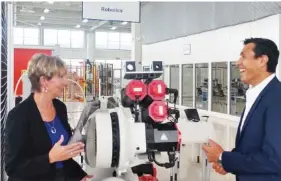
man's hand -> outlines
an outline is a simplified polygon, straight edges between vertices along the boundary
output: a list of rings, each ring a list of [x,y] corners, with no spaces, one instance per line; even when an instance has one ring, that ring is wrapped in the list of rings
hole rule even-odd
[[[224,151],[220,145],[213,141],[214,140],[209,139],[209,145],[204,144],[202,147],[203,150],[207,156],[208,160],[208,162],[213,163],[213,162],[217,162],[220,156],[223,152]]]
[[[224,175],[228,173],[223,169],[222,165],[221,165],[218,163],[214,162],[212,167],[213,167],[214,170],[218,173],[222,175]]]

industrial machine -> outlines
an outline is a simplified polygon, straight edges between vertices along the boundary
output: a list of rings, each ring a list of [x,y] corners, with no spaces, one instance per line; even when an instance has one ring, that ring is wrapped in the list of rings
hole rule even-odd
[[[188,143],[205,143],[209,138],[214,136],[212,125],[205,122],[189,121],[186,119],[181,119],[185,114],[175,106],[178,96],[178,90],[168,88],[162,80],[156,80],[163,74],[162,62],[158,61],[152,63],[151,71],[141,72],[136,71],[135,61],[126,62],[124,78],[130,81],[121,91],[119,96],[115,97],[100,97],[100,100],[89,103],[85,106],[73,135],[69,142],[83,141],[86,143],[85,158],[86,164],[93,168],[107,169],[112,168],[112,176],[103,179],[103,181],[157,181],[156,167],[163,167],[171,170],[170,181],[178,180],[178,172],[180,164],[180,155],[181,147]],[[203,163],[204,174],[203,179],[208,180],[207,164]],[[173,94],[173,102],[165,101],[165,95]],[[163,155],[167,158],[165,162],[158,161]],[[99,175],[98,171],[95,175]]]

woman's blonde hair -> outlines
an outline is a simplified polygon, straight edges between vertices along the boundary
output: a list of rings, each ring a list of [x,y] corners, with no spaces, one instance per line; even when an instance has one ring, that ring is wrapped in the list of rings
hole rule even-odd
[[[40,77],[44,76],[48,80],[52,79],[55,75],[62,76],[66,75],[66,68],[65,64],[62,59],[58,57],[45,55],[46,54],[36,54],[31,57],[31,58],[28,63],[27,70],[29,80],[31,81],[32,91],[41,92],[40,79]]]

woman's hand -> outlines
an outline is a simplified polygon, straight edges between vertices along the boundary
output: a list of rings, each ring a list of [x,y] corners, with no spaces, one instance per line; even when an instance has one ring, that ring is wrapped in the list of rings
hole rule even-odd
[[[61,143],[62,145],[64,138],[62,134],[61,137],[59,141],[55,143],[53,147],[50,151],[49,154],[49,159],[50,163],[54,163],[55,162],[67,160],[78,155],[82,152],[84,151],[84,144],[80,142],[71,144],[70,145],[62,146]]]
[[[88,179],[93,178],[93,175],[88,175],[84,177],[81,181],[86,181]]]

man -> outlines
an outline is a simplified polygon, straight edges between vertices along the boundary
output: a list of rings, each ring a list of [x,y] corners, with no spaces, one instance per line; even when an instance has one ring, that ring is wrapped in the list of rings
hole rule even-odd
[[[218,173],[222,174],[231,173],[236,175],[236,181],[271,181],[269,180],[281,181],[281,84],[278,80],[275,75],[279,54],[277,47],[273,41],[267,39],[257,38],[253,38],[244,40],[244,47],[240,55],[240,59],[236,63],[240,70],[241,80],[250,86],[246,93],[246,105],[241,118],[237,132],[235,144],[235,148],[231,151],[224,151],[221,146],[211,140],[208,145],[203,145],[202,148],[206,154],[209,162],[213,163],[213,167]]]

